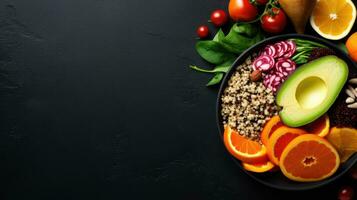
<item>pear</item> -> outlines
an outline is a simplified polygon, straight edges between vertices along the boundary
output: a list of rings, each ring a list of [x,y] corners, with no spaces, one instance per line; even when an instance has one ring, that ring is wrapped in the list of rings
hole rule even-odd
[[[290,19],[294,26],[296,32],[301,34],[304,33],[306,25],[316,4],[317,0],[279,0],[279,3],[281,7],[285,12]]]

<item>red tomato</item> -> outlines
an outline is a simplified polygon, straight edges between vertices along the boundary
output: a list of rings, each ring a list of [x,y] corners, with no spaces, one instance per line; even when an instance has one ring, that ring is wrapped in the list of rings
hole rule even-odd
[[[210,19],[213,24],[218,27],[222,26],[227,23],[228,19],[228,17],[225,11],[220,9],[216,10],[211,13]]]
[[[354,193],[353,188],[349,186],[345,186],[344,188],[343,186],[339,192],[338,196],[338,200],[352,200],[353,198]]]
[[[196,32],[198,36],[198,37],[202,39],[207,37],[209,35],[209,31],[208,27],[203,25],[204,26],[199,26],[197,30],[196,31]]]
[[[232,19],[236,21],[249,21],[254,20],[257,16],[258,14],[258,10],[255,6],[251,4],[249,0],[230,0],[228,10],[229,10],[229,14]]]
[[[268,3],[269,0],[256,0],[255,2],[260,5],[264,5]]]
[[[263,29],[264,30],[269,33],[279,33],[283,31],[287,23],[287,19],[286,15],[282,9],[274,8],[272,10],[273,13],[272,14],[266,13],[262,16],[261,21],[261,25]]]

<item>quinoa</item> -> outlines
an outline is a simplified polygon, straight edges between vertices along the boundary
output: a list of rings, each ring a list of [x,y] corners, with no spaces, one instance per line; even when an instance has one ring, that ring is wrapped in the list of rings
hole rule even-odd
[[[233,74],[228,82],[228,85],[225,89],[221,98],[222,108],[221,113],[223,120],[223,124],[228,126],[235,130],[240,134],[248,138],[256,141],[260,141],[260,134],[266,121],[267,121],[273,116],[278,114],[278,108],[275,103],[275,97],[273,92],[265,87],[261,81],[257,82],[253,82],[249,79],[252,72],[251,59],[249,56],[242,65],[238,66],[236,71]]]

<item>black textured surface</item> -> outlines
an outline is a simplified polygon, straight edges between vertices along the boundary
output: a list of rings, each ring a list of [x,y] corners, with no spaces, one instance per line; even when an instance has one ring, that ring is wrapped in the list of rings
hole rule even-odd
[[[338,188],[342,185],[352,183],[347,177],[332,185],[316,190],[296,193],[279,191],[262,186],[240,171],[227,154],[219,138],[215,121],[215,105],[217,88],[207,89],[203,84],[209,79],[207,75],[192,72],[187,66],[194,63],[204,65],[194,50],[195,36],[195,26],[205,23],[212,9],[226,7],[227,1],[219,0],[150,0],[146,1],[112,0],[1,0],[0,5],[0,176],[1,187],[0,198],[12,200],[23,199],[183,199],[308,199],[314,196],[326,199],[335,199]]]

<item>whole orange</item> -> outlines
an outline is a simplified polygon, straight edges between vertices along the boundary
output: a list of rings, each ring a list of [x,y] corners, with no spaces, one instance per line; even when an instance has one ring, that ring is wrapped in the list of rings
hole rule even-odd
[[[357,62],[357,32],[356,32],[352,34],[348,39],[346,43],[346,46],[349,54],[353,61]]]

